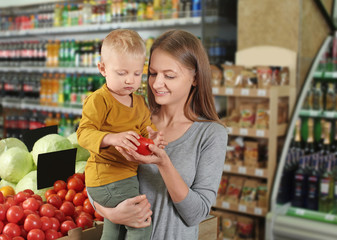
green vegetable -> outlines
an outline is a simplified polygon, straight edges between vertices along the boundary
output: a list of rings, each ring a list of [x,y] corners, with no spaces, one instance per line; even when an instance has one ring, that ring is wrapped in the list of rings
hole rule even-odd
[[[78,173],[82,173],[84,172],[87,161],[77,161],[75,164],[75,172]]]
[[[4,152],[13,147],[18,147],[22,149],[27,151],[28,153],[28,150],[25,144],[20,140],[16,138],[5,138],[0,141],[0,154]]]
[[[3,179],[0,181],[0,188],[4,187],[5,186],[9,186],[13,187],[14,190],[16,188],[16,184],[14,183],[9,182]]]
[[[37,190],[37,171],[35,170],[33,170],[23,177],[17,184],[15,189],[16,193],[17,193],[26,189],[30,189],[35,192],[33,193],[40,195],[42,198],[44,202],[45,200],[46,202],[45,193],[48,189],[52,189],[54,187],[46,188],[45,188]]]
[[[14,183],[16,183],[32,170],[33,166],[33,161],[32,156],[29,152],[18,147],[12,147],[0,155],[0,177],[5,180]]]
[[[87,161],[90,155],[89,151],[82,147],[78,144],[76,132],[75,132],[68,136],[68,139],[72,144],[74,148],[77,148],[76,161]]]
[[[36,166],[37,164],[38,154],[45,153],[69,149],[73,148],[73,146],[71,142],[66,138],[60,135],[56,134],[49,134],[45,136],[36,141],[33,147],[32,151],[33,159]]]

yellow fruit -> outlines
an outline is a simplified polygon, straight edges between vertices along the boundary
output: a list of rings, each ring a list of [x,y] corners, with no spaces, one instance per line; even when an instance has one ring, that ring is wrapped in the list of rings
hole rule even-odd
[[[1,188],[0,187],[0,192],[2,192],[5,197],[9,196],[10,195],[15,195],[15,189],[14,191],[13,187],[9,186],[5,186]]]

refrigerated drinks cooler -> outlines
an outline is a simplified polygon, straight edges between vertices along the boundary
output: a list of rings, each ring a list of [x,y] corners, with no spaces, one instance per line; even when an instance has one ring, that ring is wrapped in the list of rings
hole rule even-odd
[[[267,214],[266,229],[266,239],[271,240],[291,239],[322,240],[337,239],[337,117],[336,92],[337,88],[337,66],[335,65],[337,49],[336,37],[328,36],[315,59],[299,95],[289,126],[275,178],[271,201],[271,211]]]

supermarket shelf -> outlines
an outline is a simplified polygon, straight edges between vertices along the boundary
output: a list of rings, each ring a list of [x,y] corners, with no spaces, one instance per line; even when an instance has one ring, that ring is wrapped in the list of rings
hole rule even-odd
[[[240,204],[236,204],[225,201],[219,198],[217,198],[216,203],[216,205],[213,205],[214,208],[222,210],[228,210],[233,212],[237,212],[245,214],[257,216],[261,217],[265,217],[267,213],[267,209],[265,208],[255,207],[251,207],[246,205]]]
[[[239,166],[227,164],[224,164],[224,172],[227,173],[237,174],[247,176],[249,176],[261,178],[268,178],[267,171],[267,169],[250,167],[243,166]]]
[[[278,96],[280,97],[289,96],[290,92],[290,87],[288,86],[274,86],[267,89],[251,88],[239,88],[219,87],[213,87],[212,90],[213,95],[224,96],[246,97],[261,98],[270,98],[271,93],[272,89],[278,89]]]
[[[54,72],[71,73],[75,73],[94,74],[98,74],[99,72],[97,68],[95,67],[44,67],[24,66],[19,66],[15,67],[3,66],[4,67],[0,67],[0,71],[5,72],[24,72],[22,71],[29,72]]]
[[[2,98],[0,101],[4,108],[9,108],[26,109],[42,111],[53,112],[60,112],[69,114],[80,115],[82,114],[82,105],[61,106],[50,106],[40,105],[39,102],[30,100],[28,99],[8,98]]]
[[[168,27],[186,26],[201,25],[201,17],[185,17],[187,18],[165,19],[158,20],[140,21],[130,21],[109,23],[103,24],[83,25],[79,26],[59,27],[45,28],[39,29],[8,31],[0,31],[1,38],[12,37],[34,36],[39,35],[67,34],[72,33],[70,34],[78,33],[97,32],[108,31],[119,28],[142,29],[150,29]],[[218,21],[212,17],[213,18],[206,21]]]
[[[335,224],[337,224],[337,215],[315,211],[300,208],[290,207],[289,207],[286,213],[286,215],[291,216],[308,219],[311,220],[328,223]]]
[[[300,110],[299,116],[300,115],[302,117],[310,117],[327,118],[333,119],[337,118],[337,111],[328,111],[310,110]]]
[[[269,130],[267,129],[246,128],[232,127],[227,127],[228,131],[228,134],[238,136],[256,137],[261,138],[268,138],[269,136]],[[277,134],[277,136],[283,136],[285,133],[287,128],[287,124],[286,123],[278,125]]]
[[[315,72],[314,74],[314,78],[323,79],[337,79],[337,72]]]

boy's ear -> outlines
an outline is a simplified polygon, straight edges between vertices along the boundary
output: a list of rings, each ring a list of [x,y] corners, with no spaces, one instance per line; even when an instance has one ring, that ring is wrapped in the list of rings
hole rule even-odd
[[[104,63],[99,62],[97,65],[98,69],[102,76],[106,77],[106,74],[105,67]]]

